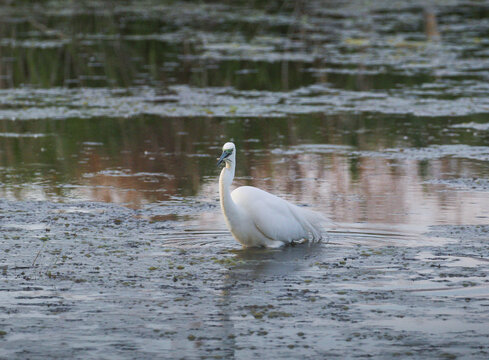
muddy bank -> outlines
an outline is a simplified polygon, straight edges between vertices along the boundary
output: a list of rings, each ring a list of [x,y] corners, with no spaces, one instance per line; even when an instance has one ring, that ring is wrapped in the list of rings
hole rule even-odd
[[[155,356],[195,358],[257,357],[265,352],[273,357],[338,358],[350,357],[411,358],[486,358],[489,350],[485,340],[489,334],[486,324],[489,302],[487,226],[437,226],[426,234],[399,233],[372,228],[355,231],[341,228],[330,234],[329,243],[296,246],[277,250],[241,250],[226,231],[194,228],[180,219],[183,213],[197,217],[200,213],[219,212],[215,201],[190,208],[161,206],[139,210],[98,203],[8,202],[1,200],[1,253],[2,268],[0,357],[12,359],[48,357],[99,358],[151,358]]]

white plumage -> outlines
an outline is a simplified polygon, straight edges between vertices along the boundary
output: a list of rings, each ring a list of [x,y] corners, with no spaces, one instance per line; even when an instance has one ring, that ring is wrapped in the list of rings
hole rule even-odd
[[[322,239],[322,231],[321,222],[326,220],[321,214],[292,204],[283,199],[257,188],[249,186],[240,187],[231,192],[230,187],[234,177],[236,164],[236,149],[233,143],[229,142],[223,145],[223,153],[218,161],[218,165],[225,161],[226,166],[222,169],[219,181],[220,201],[222,210],[228,227],[235,239],[246,247],[264,247],[275,248],[292,242],[305,240],[318,241]]]

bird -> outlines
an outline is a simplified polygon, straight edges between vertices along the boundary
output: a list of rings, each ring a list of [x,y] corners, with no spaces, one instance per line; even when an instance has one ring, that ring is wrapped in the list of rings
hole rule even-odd
[[[220,174],[219,185],[220,204],[227,226],[234,238],[246,248],[253,247],[278,248],[288,244],[307,241],[318,242],[323,238],[322,231],[322,223],[328,220],[322,214],[293,204],[279,197],[258,188],[250,186],[242,186],[235,189],[231,192],[230,187],[234,178],[236,166],[236,147],[234,143],[228,142],[223,145],[222,154],[218,159],[217,166],[225,164]]]

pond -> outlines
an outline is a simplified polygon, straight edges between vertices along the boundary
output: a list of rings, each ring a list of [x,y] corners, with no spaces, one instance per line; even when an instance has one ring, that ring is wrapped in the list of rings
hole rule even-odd
[[[489,8],[486,3],[460,0],[424,2],[380,1],[245,1],[224,2],[145,1],[13,2],[0,5],[0,277],[0,358],[254,358],[266,353],[272,358],[349,358],[371,356],[379,358],[488,358],[489,256]],[[323,213],[334,222],[324,243],[298,245],[275,250],[242,249],[227,230],[219,206],[217,158],[227,140],[237,145],[237,170],[234,185],[252,185]]]

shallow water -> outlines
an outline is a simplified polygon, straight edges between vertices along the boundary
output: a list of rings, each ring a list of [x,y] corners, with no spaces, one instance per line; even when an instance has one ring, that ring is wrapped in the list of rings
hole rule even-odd
[[[170,2],[92,2],[1,5],[0,46],[0,267],[4,281],[0,293],[0,357],[99,358],[209,358],[252,358],[268,352],[272,358],[347,358],[371,356],[378,358],[487,358],[489,219],[489,136],[488,59],[489,9],[484,3],[454,0],[434,3],[427,9],[425,2],[264,2],[224,4]],[[235,185],[253,185],[324,213],[335,222],[323,244],[295,246],[277,250],[242,249],[227,231],[219,209],[216,160],[223,143],[231,139],[238,147]]]

